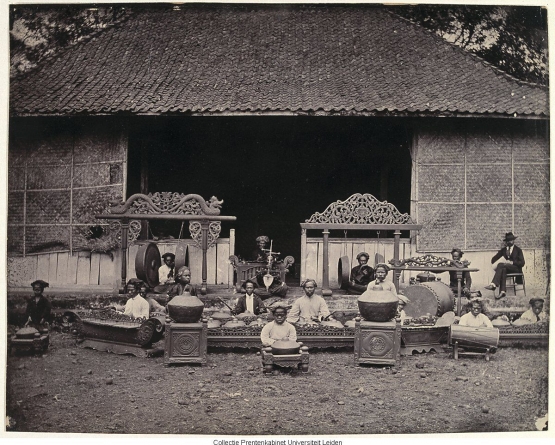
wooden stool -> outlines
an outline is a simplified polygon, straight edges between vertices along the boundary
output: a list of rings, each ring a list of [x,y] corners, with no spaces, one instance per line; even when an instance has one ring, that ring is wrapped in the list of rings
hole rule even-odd
[[[524,293],[525,298],[526,297],[525,282],[525,278],[523,273],[507,273],[506,279],[507,277],[506,287],[508,288],[512,288],[514,292],[515,296],[516,296],[517,289],[515,288],[520,284],[517,284],[516,279],[518,277],[522,277],[522,285]]]

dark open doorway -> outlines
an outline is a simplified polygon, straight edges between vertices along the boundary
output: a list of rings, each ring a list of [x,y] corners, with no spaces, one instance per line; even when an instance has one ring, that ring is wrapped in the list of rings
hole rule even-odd
[[[402,212],[410,212],[411,170],[410,135],[405,126],[386,118],[352,117],[187,117],[181,118],[146,117],[138,119],[131,129],[129,142],[128,195],[140,192],[173,191],[183,193],[196,193],[207,199],[214,195],[223,200],[222,214],[238,216],[235,224],[222,226],[222,236],[227,236],[230,228],[236,228],[236,254],[248,257],[254,248],[256,236],[264,234],[274,240],[274,248],[284,255],[293,255],[297,261],[300,255],[300,223],[317,211],[323,211],[332,202],[345,199],[354,193],[371,193],[381,200],[392,202]],[[162,230],[178,238],[181,224],[163,227],[153,224],[150,231],[156,235]],[[181,237],[188,237],[188,226]]]

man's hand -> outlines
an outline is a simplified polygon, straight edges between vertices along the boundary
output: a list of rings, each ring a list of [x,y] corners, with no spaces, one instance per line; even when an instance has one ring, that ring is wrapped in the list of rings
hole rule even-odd
[[[317,322],[321,321],[320,320],[318,316],[311,316],[311,320]]]

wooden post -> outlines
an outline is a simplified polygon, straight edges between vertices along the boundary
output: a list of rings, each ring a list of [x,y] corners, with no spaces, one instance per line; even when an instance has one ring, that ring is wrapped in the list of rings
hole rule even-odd
[[[329,230],[325,229],[323,232],[323,273],[322,296],[331,296],[332,292],[329,287],[329,247],[328,243],[329,239]]]
[[[306,267],[307,245],[307,233],[306,229],[301,229],[301,255],[300,262],[301,266],[300,277],[300,282],[303,282],[306,278]]]
[[[120,293],[122,293],[125,288],[126,284],[127,260],[128,237],[129,221],[128,219],[122,219],[120,223],[121,223],[121,243],[122,257],[121,280],[121,284]]]
[[[206,220],[201,220],[201,232],[202,240],[201,238],[202,258],[202,277],[201,294],[206,296],[207,290],[207,261],[208,239],[208,233],[210,221]]]
[[[463,272],[458,271],[456,272],[457,278],[457,316],[461,316],[461,305],[462,285],[462,278]]]
[[[397,229],[394,233],[394,264],[396,267],[399,263],[400,238],[401,232]],[[397,293],[399,293],[399,283],[400,273],[402,273],[398,270],[394,270],[394,284],[396,288]]]

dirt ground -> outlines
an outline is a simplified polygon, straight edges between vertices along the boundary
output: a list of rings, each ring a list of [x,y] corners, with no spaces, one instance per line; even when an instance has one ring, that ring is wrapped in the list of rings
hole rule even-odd
[[[261,370],[260,358],[255,351],[209,352],[207,366],[192,365],[163,367],[163,357],[149,358],[117,355],[78,347],[70,334],[53,332],[47,354],[36,356],[11,355],[7,363],[7,413],[11,431],[44,432],[215,434],[257,434],[266,435],[414,433],[536,431],[535,420],[547,412],[547,349],[526,349],[504,348],[497,351],[490,362],[478,357],[466,357],[455,362],[447,353],[432,353],[402,357],[400,367],[354,366],[352,352],[313,352],[310,356],[310,368],[307,374],[298,372],[264,375]]]

